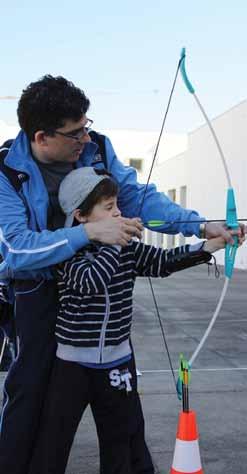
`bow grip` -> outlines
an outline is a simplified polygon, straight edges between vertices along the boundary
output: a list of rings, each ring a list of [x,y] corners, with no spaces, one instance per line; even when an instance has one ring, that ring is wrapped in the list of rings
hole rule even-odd
[[[234,192],[233,188],[229,188],[227,192],[227,200],[226,219],[226,223],[228,228],[232,229],[236,229],[239,227],[237,219],[237,214],[235,200]],[[225,251],[225,274],[228,278],[232,277],[233,270],[236,254],[238,246],[238,237],[234,235],[234,244],[227,244]]]

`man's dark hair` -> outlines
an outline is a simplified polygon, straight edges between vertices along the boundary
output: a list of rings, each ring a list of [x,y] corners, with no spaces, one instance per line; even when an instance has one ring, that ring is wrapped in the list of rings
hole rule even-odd
[[[106,175],[111,178],[106,178],[99,182],[92,191],[78,208],[80,211],[81,216],[87,216],[92,210],[95,205],[101,202],[101,200],[106,199],[117,196],[119,190],[117,182],[113,178],[111,174],[104,169],[100,170],[94,170],[99,175]],[[74,224],[78,225],[78,222],[74,219]]]
[[[34,140],[34,135],[39,129],[51,134],[58,128],[64,126],[66,120],[70,119],[74,121],[79,121],[89,108],[90,102],[82,90],[77,87],[71,82],[60,76],[56,77],[50,75],[46,75],[39,80],[33,82],[23,91],[18,104],[17,113],[20,126],[28,136],[29,140]]]

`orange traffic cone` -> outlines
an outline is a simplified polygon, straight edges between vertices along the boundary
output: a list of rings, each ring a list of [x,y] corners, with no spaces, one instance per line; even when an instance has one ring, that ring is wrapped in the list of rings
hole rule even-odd
[[[176,441],[172,466],[170,474],[203,474],[201,463],[198,440],[198,433],[196,423],[196,415],[194,411],[190,411],[188,412],[181,412],[179,417]]]

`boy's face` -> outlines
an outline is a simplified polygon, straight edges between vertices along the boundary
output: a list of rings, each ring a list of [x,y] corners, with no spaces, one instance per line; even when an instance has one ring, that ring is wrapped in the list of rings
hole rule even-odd
[[[115,196],[108,198],[104,198],[95,205],[90,213],[86,216],[81,216],[78,209],[75,212],[75,218],[81,223],[92,222],[96,222],[107,218],[114,217],[119,217],[121,216],[121,212],[118,207],[117,202],[117,196]]]

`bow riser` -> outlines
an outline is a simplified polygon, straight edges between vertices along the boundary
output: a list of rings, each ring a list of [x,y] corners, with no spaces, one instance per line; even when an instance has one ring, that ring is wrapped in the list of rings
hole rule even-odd
[[[237,213],[236,208],[234,190],[230,187],[227,192],[226,220],[227,227],[231,229],[237,229],[238,227]],[[235,260],[237,250],[238,246],[238,240],[237,236],[233,236],[234,244],[227,244],[225,251],[225,275],[230,279],[232,276]]]

